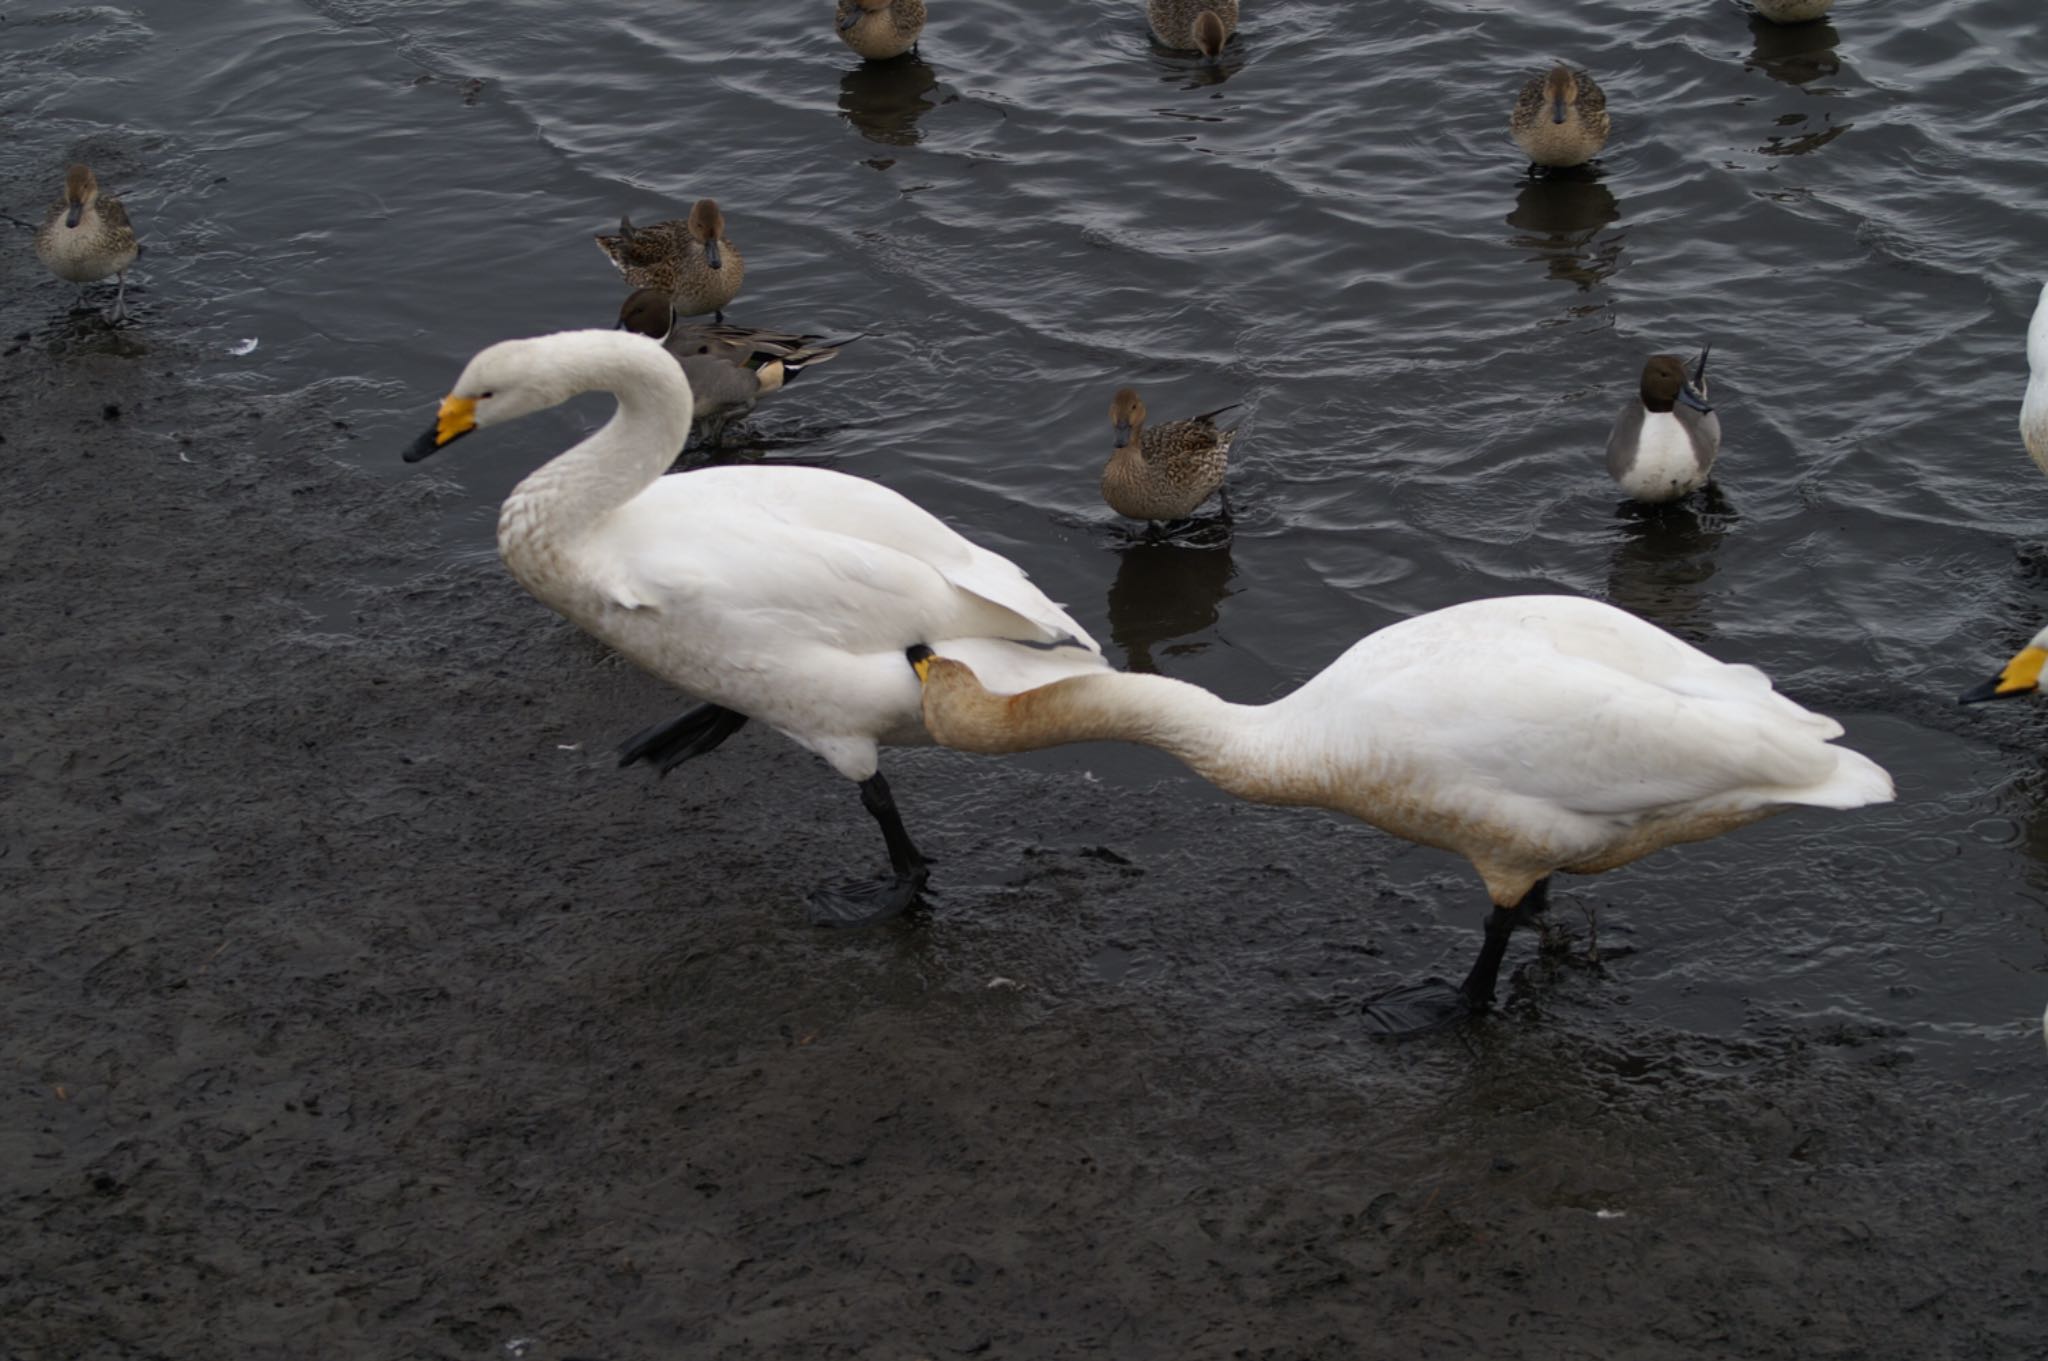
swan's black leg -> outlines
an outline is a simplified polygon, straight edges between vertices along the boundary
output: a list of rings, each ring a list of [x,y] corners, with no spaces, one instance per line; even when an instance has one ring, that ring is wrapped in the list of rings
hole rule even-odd
[[[707,704],[695,707],[676,718],[654,725],[628,739],[619,749],[621,767],[640,761],[653,765],[662,776],[679,763],[713,750],[745,724],[748,716],[720,706]]]
[[[1519,918],[1547,906],[1548,876],[1536,884],[1514,908],[1495,906],[1487,920],[1481,952],[1462,984],[1454,988],[1442,979],[1432,979],[1382,992],[1366,999],[1361,1009],[1372,1029],[1386,1038],[1406,1038],[1454,1026],[1492,1006],[1499,972],[1509,940]]]
[[[813,922],[820,926],[855,927],[871,925],[899,916],[916,903],[928,877],[928,862],[911,841],[884,777],[878,772],[860,783],[862,804],[877,821],[887,844],[892,873],[889,877],[820,888],[809,895]]]

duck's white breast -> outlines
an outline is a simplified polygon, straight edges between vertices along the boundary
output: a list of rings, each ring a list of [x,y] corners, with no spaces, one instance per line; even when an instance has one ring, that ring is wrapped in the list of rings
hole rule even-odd
[[[1670,412],[1645,412],[1633,461],[1618,479],[1625,492],[1637,499],[1650,502],[1673,500],[1696,489],[1706,481],[1690,432]]]

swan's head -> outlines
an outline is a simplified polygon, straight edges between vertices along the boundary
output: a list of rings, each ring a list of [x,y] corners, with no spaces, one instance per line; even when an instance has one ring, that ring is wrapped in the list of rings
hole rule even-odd
[[[687,222],[687,230],[691,238],[702,246],[708,263],[713,270],[722,268],[720,244],[725,232],[725,223],[720,208],[713,199],[699,199],[693,206]]]
[[[1713,410],[1704,398],[1688,381],[1683,359],[1679,356],[1663,354],[1653,356],[1646,362],[1641,379],[1640,392],[1643,405],[1652,412],[1670,412],[1676,404],[1682,403],[1703,414]]]
[[[1115,392],[1110,409],[1110,418],[1116,434],[1115,448],[1121,449],[1131,444],[1141,431],[1146,417],[1146,407],[1134,388],[1124,387]]]
[[[1214,10],[1204,10],[1195,19],[1192,32],[1195,47],[1206,57],[1214,60],[1221,52],[1228,37],[1223,21]]]
[[[76,228],[99,194],[96,179],[90,168],[81,163],[74,163],[68,168],[65,193],[66,210],[65,221],[67,227]]]
[[[1565,65],[1559,64],[1552,68],[1545,78],[1543,96],[1554,124],[1563,124],[1578,104],[1580,86],[1575,73]]]
[[[930,647],[920,644],[907,648],[905,654],[921,685],[921,714],[929,735],[940,744],[957,749],[999,754],[1006,748],[999,742],[992,745],[983,740],[984,734],[1001,731],[1001,721],[983,710],[986,705],[1003,703],[984,688],[975,672],[965,663],[936,655]]]
[[[2015,698],[2035,693],[2039,689],[2044,666],[2048,664],[2048,628],[2035,635],[2031,642],[2012,657],[1998,675],[1958,697],[1958,702],[1966,704],[1996,699]]]
[[[633,292],[622,303],[616,329],[637,333],[659,342],[667,340],[676,322],[671,296],[662,290],[643,288]]]
[[[683,381],[680,371],[662,347],[645,337],[613,330],[584,330],[499,342],[476,354],[442,403],[435,423],[404,454],[405,462],[418,462],[473,431],[552,407],[579,393],[601,387],[619,392],[636,370],[651,381]]]

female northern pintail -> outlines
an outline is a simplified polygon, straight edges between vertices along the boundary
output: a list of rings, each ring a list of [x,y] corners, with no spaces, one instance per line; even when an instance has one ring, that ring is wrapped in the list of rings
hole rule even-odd
[[[1146,406],[1133,388],[1125,387],[1115,393],[1109,413],[1116,432],[1116,446],[1100,478],[1104,500],[1122,516],[1150,521],[1171,520],[1190,516],[1202,503],[1222,489],[1235,428],[1217,429],[1212,418],[1240,404],[1234,403],[1194,417],[1146,429]]]
[[[1167,47],[1198,50],[1210,58],[1217,55],[1237,26],[1239,17],[1237,0],[1148,0],[1148,21],[1156,39]]]
[[[1628,404],[1615,420],[1607,445],[1607,469],[1628,495],[1641,502],[1658,503],[1677,499],[1706,484],[1720,444],[1720,423],[1708,402],[1705,374],[1708,347],[1701,352],[1692,379],[1688,383],[1682,358],[1672,355],[1653,355],[1644,366],[1638,399]]]
[[[1610,132],[1603,91],[1589,74],[1558,64],[1543,76],[1532,77],[1522,88],[1511,116],[1511,134],[1533,167],[1564,168],[1583,165],[1600,151]]]
[[[693,427],[702,445],[717,445],[728,423],[748,415],[762,397],[782,389],[808,367],[835,358],[846,341],[827,343],[817,336],[727,325],[687,325],[679,323],[668,295],[657,289],[639,289],[623,302],[616,327],[641,334],[660,342],[677,361],[689,381],[694,400]]]
[[[916,47],[927,15],[924,0],[838,0],[835,22],[836,32],[847,45],[866,60],[884,60],[900,56]]]
[[[637,228],[622,216],[619,235],[596,235],[595,240],[633,288],[656,288],[670,295],[678,312],[684,315],[713,314],[715,320],[723,321],[722,309],[740,293],[745,265],[740,253],[725,236],[725,222],[716,201],[703,199],[696,202],[686,220],[669,220]]]
[[[2028,332],[2027,350],[2030,369],[2030,377],[2020,416],[2020,430],[2028,452],[2043,472],[2048,472],[2048,284],[2044,284]]]
[[[64,196],[53,204],[35,239],[36,252],[44,265],[60,278],[82,285],[114,277],[118,280],[117,297],[107,319],[116,322],[125,320],[125,271],[135,263],[141,248],[120,200],[100,193],[94,174],[85,164],[72,164],[68,170]]]
[[[1818,19],[1832,7],[1834,0],[1752,0],[1755,13],[1772,22],[1783,24],[1802,23]]]

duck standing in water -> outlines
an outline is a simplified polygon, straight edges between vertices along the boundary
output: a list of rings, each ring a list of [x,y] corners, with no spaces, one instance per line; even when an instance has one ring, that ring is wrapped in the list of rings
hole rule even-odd
[[[877,766],[881,745],[925,744],[919,682],[902,658],[913,642],[933,638],[1001,686],[1021,689],[1107,667],[1097,644],[1009,560],[979,547],[898,493],[846,473],[796,466],[712,467],[663,476],[688,434],[694,400],[686,376],[670,354],[647,337],[615,330],[584,330],[502,342],[474,356],[405,461],[417,462],[473,432],[548,408],[588,390],[613,393],[619,407],[603,428],[526,477],[506,498],[498,522],[498,550],[508,570],[533,596],[632,662],[700,700],[698,707],[637,735],[622,748],[622,764],[643,760],[664,770],[717,747],[752,719],[775,728],[858,784],[862,803],[882,831],[891,865],[883,878],[819,889],[810,898],[820,924],[862,925],[901,913],[915,902],[929,874]]]
[[[1100,478],[1103,498],[1118,513],[1133,519],[1160,521],[1185,518],[1223,488],[1230,445],[1237,431],[1215,427],[1213,418],[1240,405],[1236,403],[1196,416],[1147,429],[1145,404],[1133,388],[1125,387],[1116,391],[1109,411],[1117,442]]]
[[[687,325],[680,323],[668,295],[656,289],[638,289],[623,302],[616,328],[654,338],[674,357],[689,381],[693,397],[693,430],[702,446],[719,444],[726,425],[749,414],[761,398],[781,390],[811,366],[834,359],[849,341],[823,342],[821,337],[728,325]]]
[[[1163,46],[1183,50],[1195,50],[1212,59],[1219,54],[1239,22],[1238,0],[1148,0],[1147,17],[1153,35]]]
[[[1793,24],[1809,22],[1820,18],[1832,8],[1835,0],[1753,0],[1754,12],[1765,19],[1778,24]]]
[[[846,45],[866,60],[886,60],[915,50],[926,19],[925,0],[838,0],[835,18],[835,31]]]
[[[1609,136],[1610,125],[1603,91],[1590,75],[1559,64],[1543,75],[1530,78],[1521,90],[1511,116],[1511,134],[1531,164],[1531,170],[1582,166],[1598,154]]]
[[[85,164],[70,165],[63,197],[53,205],[35,238],[36,255],[60,279],[83,285],[116,277],[119,291],[107,320],[117,323],[127,319],[125,304],[125,274],[142,250],[124,207],[117,198],[100,193],[94,173]]]
[[[1655,354],[1645,363],[1637,399],[1623,408],[1610,433],[1606,453],[1608,472],[1632,499],[1651,504],[1673,501],[1706,485],[1720,445],[1720,422],[1707,400],[1706,368],[1709,346],[1702,350],[1690,382],[1680,356]]]
[[[1847,809],[1893,799],[1892,779],[1866,756],[1832,744],[1842,726],[1779,695],[1756,667],[1724,664],[1645,621],[1604,603],[1571,597],[1525,596],[1474,601],[1410,618],[1368,635],[1292,693],[1266,704],[1232,704],[1195,685],[1158,676],[1104,671],[1005,696],[992,693],[940,644],[907,651],[923,685],[924,723],[935,741],[956,749],[997,755],[1080,741],[1117,740],[1147,744],[1177,757],[1214,785],[1251,802],[1319,807],[1348,814],[1399,838],[1463,855],[1480,874],[1493,903],[1480,956],[1457,988],[1437,980],[1369,998],[1365,1014],[1386,1034],[1417,1033],[1458,1021],[1490,1005],[1510,932],[1524,909],[1542,905],[1552,873],[1602,873],[1674,844],[1709,839],[1795,806]]]
[[[639,228],[622,216],[619,235],[597,234],[594,239],[631,287],[657,289],[670,295],[678,314],[689,316],[710,313],[718,323],[723,321],[722,307],[730,304],[741,290],[745,265],[740,253],[725,236],[725,221],[716,201],[704,199],[696,201],[687,219],[667,220]]]

